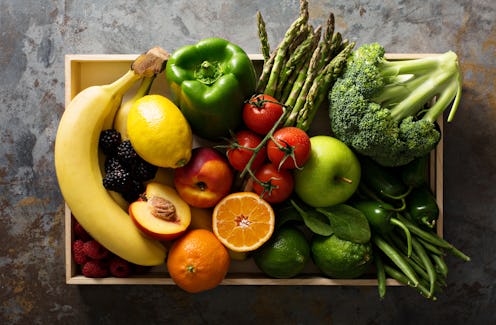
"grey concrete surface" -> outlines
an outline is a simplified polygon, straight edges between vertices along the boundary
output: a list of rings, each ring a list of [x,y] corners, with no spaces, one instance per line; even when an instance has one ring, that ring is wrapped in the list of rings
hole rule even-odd
[[[266,19],[270,43],[276,45],[298,12],[298,0],[267,1],[194,0],[147,1],[0,0],[0,227],[0,323],[7,324],[366,324],[496,324],[496,294],[496,185],[496,4],[493,0],[407,1],[362,0],[350,1],[310,0],[310,15],[315,24],[323,22],[331,9],[337,16],[337,27],[346,37],[359,43],[378,41],[390,52],[439,52],[452,49],[459,55],[464,75],[464,93],[461,105],[454,121],[444,128],[444,236],[473,258],[468,264],[451,257],[447,258],[449,269],[448,287],[435,303],[425,300],[409,288],[395,287],[389,289],[385,300],[380,301],[373,287],[224,286],[196,295],[190,295],[173,286],[70,286],[65,284],[63,200],[58,189],[53,166],[53,148],[57,125],[64,108],[64,55],[72,53],[140,53],[156,44],[170,51],[208,36],[220,36],[239,44],[249,53],[259,53],[259,44],[256,29],[256,11],[260,10]]]

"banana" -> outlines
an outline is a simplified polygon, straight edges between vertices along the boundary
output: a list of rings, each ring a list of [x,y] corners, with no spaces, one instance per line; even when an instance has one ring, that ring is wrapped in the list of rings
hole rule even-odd
[[[56,173],[60,189],[66,203],[77,220],[95,239],[108,249],[117,255],[135,264],[151,266],[164,263],[166,252],[165,246],[159,241],[146,237],[137,229],[129,216],[113,199],[107,190],[103,187],[98,152],[98,138],[103,127],[112,119],[116,109],[116,102],[131,86],[144,77],[152,75],[163,69],[164,57],[160,48],[155,48],[142,55],[133,63],[132,68],[113,83],[106,85],[88,87],[73,98],[62,115],[56,135],[54,157]]]
[[[127,118],[129,111],[135,102],[142,97],[149,93],[152,84],[155,78],[155,74],[154,76],[148,77],[144,77],[139,87],[133,97],[124,102],[117,111],[115,118],[113,122],[113,128],[120,132],[121,136],[123,140],[128,140],[127,129]]]

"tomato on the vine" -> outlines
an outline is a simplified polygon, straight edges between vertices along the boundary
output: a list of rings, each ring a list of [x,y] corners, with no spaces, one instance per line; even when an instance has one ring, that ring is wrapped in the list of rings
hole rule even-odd
[[[268,202],[273,203],[280,203],[289,198],[293,191],[294,187],[294,179],[292,173],[288,170],[284,169],[278,170],[278,168],[271,163],[267,163],[262,166],[256,171],[254,175],[256,179],[253,183],[253,190],[264,199]]]
[[[261,94],[252,97],[244,106],[243,109],[242,116],[244,124],[251,130],[260,135],[266,135],[272,128],[282,115],[284,113],[283,106],[273,97],[265,94]]]
[[[230,164],[236,171],[243,171],[254,153],[254,150],[249,150],[257,147],[262,142],[262,138],[260,136],[249,130],[240,130],[235,135],[234,143],[231,144],[227,150],[227,157]],[[250,169],[255,170],[265,162],[266,158],[266,146],[263,146],[257,153],[251,164]]]
[[[302,167],[310,157],[311,145],[310,138],[306,132],[296,127],[283,127],[275,132],[267,144],[267,156],[272,163],[280,169],[293,169]]]

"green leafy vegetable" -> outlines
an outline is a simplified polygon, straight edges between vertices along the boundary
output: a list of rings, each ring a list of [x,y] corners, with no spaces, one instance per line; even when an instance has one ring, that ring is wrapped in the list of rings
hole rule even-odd
[[[439,142],[441,135],[435,122],[441,116],[445,109],[451,106],[448,122],[452,120],[460,102],[462,87],[462,79],[457,56],[452,50],[442,54],[419,59],[400,60],[392,61],[384,58],[385,50],[379,43],[361,45],[349,58],[344,73],[335,82],[329,95],[331,127],[333,134],[362,155],[369,156],[384,166],[401,166],[429,153]],[[430,105],[435,97],[435,103]]]
[[[322,208],[317,208],[316,210],[326,216],[330,220],[332,231],[333,229],[335,235],[344,240],[350,241],[363,244],[369,242],[371,237],[371,233],[368,221],[364,214],[359,210],[346,204],[339,204],[330,207]]]
[[[298,212],[302,218],[304,223],[313,233],[324,236],[329,236],[333,234],[333,229],[329,223],[329,221],[325,216],[313,209],[305,210],[300,207],[295,201],[291,200],[291,203]]]

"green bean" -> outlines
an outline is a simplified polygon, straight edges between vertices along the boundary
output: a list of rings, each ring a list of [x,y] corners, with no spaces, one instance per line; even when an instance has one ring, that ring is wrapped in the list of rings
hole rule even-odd
[[[417,237],[417,240],[421,243],[423,247],[432,253],[439,256],[444,256],[445,254],[445,252],[443,251],[437,246],[419,237]]]
[[[388,265],[384,264],[384,268],[386,273],[394,279],[401,283],[411,287],[415,288],[426,298],[429,291],[428,290],[423,284],[419,283],[415,286],[413,284],[410,279],[398,270]],[[437,300],[437,298],[433,296],[434,297],[430,297],[431,299],[436,300]]]
[[[406,218],[398,214],[398,218],[408,227],[410,231],[426,241],[431,243],[442,248],[448,249],[451,253],[465,261],[470,261],[470,257],[466,255],[451,244],[442,238],[431,232],[426,231],[417,226],[410,221]]]
[[[429,280],[429,276],[423,266],[423,263],[416,251],[413,251],[411,256],[405,256],[406,248],[404,242],[393,233],[388,238],[394,242],[394,244],[398,246],[399,252],[403,257],[410,265],[419,276],[428,280]],[[441,285],[446,285],[444,279],[437,277],[437,282]]]
[[[431,254],[431,256],[435,264],[435,268],[438,272],[441,275],[445,278],[447,278],[448,273],[448,269],[447,265],[442,257],[435,254]]]
[[[415,237],[413,237],[412,240],[413,249],[414,249],[420,258],[423,264],[428,276],[429,282],[429,294],[428,296],[429,298],[433,296],[435,288],[435,284],[437,279],[437,275],[431,260],[430,259],[422,245],[419,243]]]
[[[376,268],[378,285],[378,292],[380,299],[384,299],[386,292],[386,276],[384,268],[384,264],[380,255],[376,252],[374,255],[374,260]]]
[[[382,238],[375,234],[372,238],[374,243],[385,255],[389,257],[394,264],[409,278],[413,286],[417,286],[419,282],[417,277],[415,273],[406,260],[399,254],[397,250]]]

